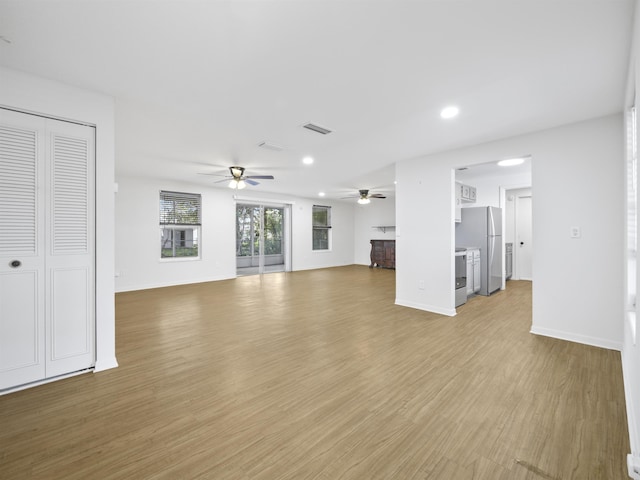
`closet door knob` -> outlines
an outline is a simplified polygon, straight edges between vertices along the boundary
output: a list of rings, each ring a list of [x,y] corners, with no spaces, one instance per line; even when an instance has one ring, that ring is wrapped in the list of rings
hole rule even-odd
[[[14,260],[10,262],[10,266],[14,268],[21,266],[21,262],[18,260]]]

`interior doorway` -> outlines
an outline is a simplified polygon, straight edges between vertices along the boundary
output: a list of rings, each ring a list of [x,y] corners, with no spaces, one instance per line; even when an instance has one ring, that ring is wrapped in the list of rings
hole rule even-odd
[[[241,203],[236,203],[236,267],[238,276],[251,275],[276,272],[290,271],[290,209],[288,205],[272,205]]]
[[[513,257],[512,261],[513,267],[513,274],[511,279],[533,281],[532,266],[533,245],[532,224],[532,193],[531,188],[521,188],[519,189],[511,189],[505,191],[505,239],[506,243],[512,243],[512,247]]]
[[[532,177],[533,159],[530,154],[518,158],[524,160],[518,163],[510,163],[506,165],[499,165],[497,161],[460,167],[454,170],[455,185],[467,185],[468,189],[473,188],[473,198],[465,198],[462,193],[458,202],[457,190],[454,190],[454,223],[462,222],[458,211],[466,207],[481,206],[496,206],[502,208],[503,220],[503,265],[504,271],[502,289],[507,288],[507,280],[533,280],[533,214]]]

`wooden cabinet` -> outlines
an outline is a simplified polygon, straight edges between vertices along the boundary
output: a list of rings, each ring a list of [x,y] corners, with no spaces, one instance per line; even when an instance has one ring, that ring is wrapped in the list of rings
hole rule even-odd
[[[370,268],[376,266],[386,268],[391,268],[395,269],[395,240],[370,240],[371,246],[370,260],[371,258]]]

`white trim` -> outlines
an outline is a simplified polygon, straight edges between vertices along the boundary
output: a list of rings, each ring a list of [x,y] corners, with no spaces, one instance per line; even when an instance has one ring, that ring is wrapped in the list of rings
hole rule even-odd
[[[456,309],[449,309],[441,308],[436,306],[409,301],[404,300],[396,298],[395,303],[396,305],[401,306],[412,308],[442,315],[450,316],[451,317],[456,315]]]
[[[172,263],[179,262],[198,261],[202,261],[202,258],[194,256],[192,257],[162,257],[158,259],[158,263]]]
[[[632,454],[627,454],[627,465],[628,473],[629,477],[636,480],[640,480],[640,457],[636,456]]]
[[[90,368],[77,371],[66,374],[56,376],[42,379],[37,381],[27,383],[6,389],[0,391],[0,396],[31,388],[37,386],[72,377],[91,372],[96,371],[94,367]],[[113,366],[107,368],[113,368],[118,366],[117,363]]]
[[[268,206],[294,205],[296,201],[289,200],[270,198],[263,198],[237,195],[233,195],[233,200],[253,204]]]
[[[94,373],[109,369],[118,367],[119,366],[115,357],[100,359],[95,363],[94,369]]]
[[[638,452],[638,448],[640,445],[638,437],[638,432],[636,428],[637,423],[636,420],[637,417],[633,407],[633,393],[629,387],[633,383],[629,377],[630,373],[627,369],[625,360],[624,362],[625,354],[623,351],[622,356],[623,361],[621,362],[622,368],[624,388],[627,418],[630,448],[631,452]]]
[[[234,276],[216,276],[197,279],[192,279],[179,281],[173,280],[166,282],[139,285],[135,286],[128,286],[116,290],[116,293],[121,293],[125,292],[143,290],[167,287],[181,285],[185,285],[225,280],[233,279],[237,278],[234,271]]]
[[[622,342],[617,342],[601,338],[593,337],[541,327],[532,326],[530,333],[534,334],[582,344],[613,350],[620,351],[622,350]]]

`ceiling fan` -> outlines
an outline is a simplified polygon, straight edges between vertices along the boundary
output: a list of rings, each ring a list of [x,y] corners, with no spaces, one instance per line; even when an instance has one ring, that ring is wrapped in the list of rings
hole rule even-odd
[[[381,194],[369,194],[369,189],[361,189],[358,191],[360,195],[356,196],[342,197],[343,198],[358,198],[357,202],[364,205],[370,203],[371,198],[383,199],[387,197]]]
[[[244,167],[236,166],[231,166],[229,169],[231,175],[225,175],[226,178],[213,183],[219,183],[229,181],[228,188],[237,189],[241,189],[245,188],[247,184],[254,186],[260,184],[254,179],[274,179],[274,176],[270,175],[254,175],[248,176],[244,175],[245,169]],[[219,174],[201,173],[204,175],[213,175],[220,176]]]

